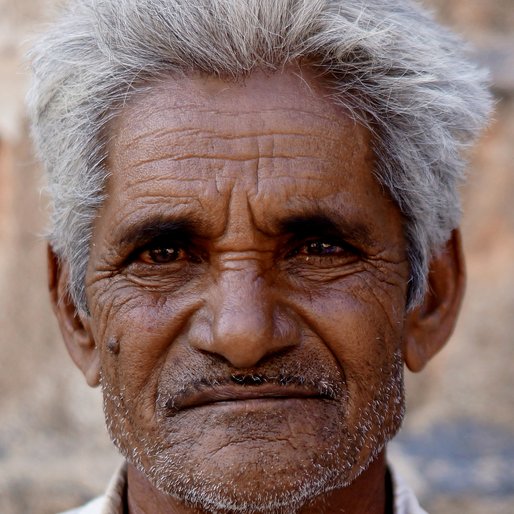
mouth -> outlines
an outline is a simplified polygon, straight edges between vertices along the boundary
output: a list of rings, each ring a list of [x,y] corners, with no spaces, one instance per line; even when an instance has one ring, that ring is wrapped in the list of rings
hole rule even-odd
[[[259,404],[266,405],[278,402],[287,402],[299,400],[333,400],[334,398],[327,394],[323,394],[318,390],[304,388],[296,386],[288,386],[269,384],[256,385],[258,386],[225,385],[202,389],[169,399],[166,403],[166,408],[170,414],[174,414],[178,411],[207,406],[225,406],[242,407]]]

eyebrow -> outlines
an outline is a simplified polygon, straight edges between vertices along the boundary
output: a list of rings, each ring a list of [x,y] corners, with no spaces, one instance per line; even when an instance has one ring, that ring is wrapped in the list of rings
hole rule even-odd
[[[330,213],[314,213],[310,214],[302,214],[289,217],[282,220],[278,223],[278,227],[281,233],[290,234],[296,239],[304,239],[308,237],[319,236],[328,236],[337,237],[349,242],[359,245],[372,246],[376,246],[376,239],[372,237],[370,229],[363,223],[350,221]]]
[[[336,237],[351,244],[362,245],[369,247],[376,245],[376,239],[372,236],[369,228],[363,222],[352,222],[331,213],[307,213],[290,216],[280,220],[276,224],[276,230],[272,230],[274,234],[287,234],[299,240],[315,236],[321,236]],[[202,228],[200,222],[192,217],[181,216],[173,219],[164,218],[160,216],[154,216],[131,225],[114,239],[114,247],[119,249],[124,248],[134,248],[143,246],[157,240],[178,240],[189,241],[206,237],[205,232]]]
[[[183,217],[179,217],[171,220],[158,216],[147,218],[140,222],[136,222],[121,233],[114,241],[114,246],[118,248],[129,247],[139,247],[159,239],[187,239],[195,237],[199,237],[199,225],[194,219]]]

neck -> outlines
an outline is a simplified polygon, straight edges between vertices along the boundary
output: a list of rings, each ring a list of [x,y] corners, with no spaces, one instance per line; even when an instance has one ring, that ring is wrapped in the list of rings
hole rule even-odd
[[[372,464],[353,482],[349,486],[331,491],[315,498],[299,510],[297,514],[383,514],[387,512],[386,505],[386,472],[385,455],[383,451]],[[173,514],[206,514],[203,509],[186,505],[177,499],[161,492],[151,485],[144,475],[129,464],[128,469],[128,514],[148,514],[152,513]]]

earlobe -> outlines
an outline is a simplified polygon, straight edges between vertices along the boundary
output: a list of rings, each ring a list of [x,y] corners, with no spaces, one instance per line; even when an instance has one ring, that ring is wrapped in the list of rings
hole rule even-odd
[[[67,263],[61,261],[48,244],[48,285],[52,306],[55,314],[65,343],[71,358],[84,375],[88,384],[92,387],[98,386],[100,381],[100,362],[99,353],[92,335],[89,323],[88,316],[78,311],[68,292],[69,280],[69,271]]]
[[[412,371],[416,372],[422,370],[426,364],[444,345],[452,333],[456,323],[465,288],[465,268],[460,231],[456,228],[441,253],[435,256],[431,261],[426,295],[422,304],[408,314],[405,325],[404,342],[404,357],[407,367]]]

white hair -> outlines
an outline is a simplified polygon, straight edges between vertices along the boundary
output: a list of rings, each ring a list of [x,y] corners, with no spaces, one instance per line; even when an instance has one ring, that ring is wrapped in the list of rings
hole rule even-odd
[[[59,258],[69,263],[71,277],[70,294],[79,310],[87,310],[84,283],[94,217],[104,198],[107,124],[140,86],[174,73],[202,72],[231,80],[246,76],[256,69],[279,70],[289,63],[305,63],[326,79],[333,91],[333,101],[344,105],[356,118],[374,131],[375,173],[404,214],[411,274],[408,303],[410,307],[419,303],[425,292],[429,261],[441,248],[460,221],[458,186],[464,174],[465,162],[463,150],[475,140],[492,110],[486,75],[465,58],[460,40],[439,25],[419,5],[407,0],[73,0],[49,33],[42,37],[32,51],[33,83],[28,98],[36,147],[48,174],[53,207],[50,241]]]

